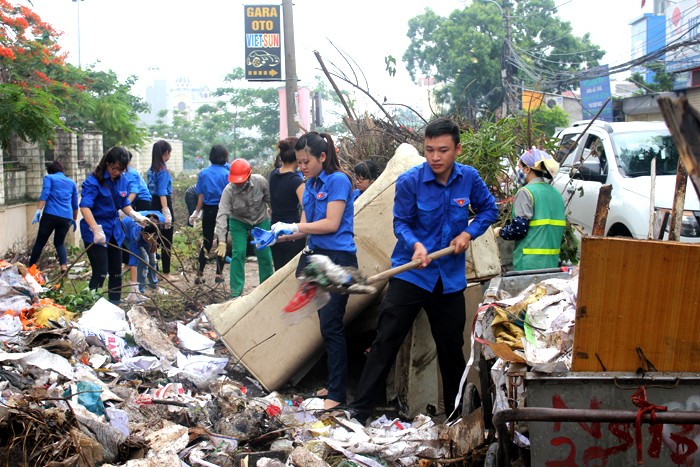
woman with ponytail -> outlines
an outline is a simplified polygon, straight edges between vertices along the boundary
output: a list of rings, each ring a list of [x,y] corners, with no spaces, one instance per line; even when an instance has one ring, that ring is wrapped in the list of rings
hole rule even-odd
[[[299,223],[278,222],[271,227],[276,234],[282,232],[303,233],[308,234],[307,246],[300,260],[297,271],[301,271],[307,263],[307,257],[312,254],[327,255],[336,265],[357,267],[356,247],[353,237],[353,190],[350,176],[341,168],[335,145],[330,135],[325,133],[310,132],[300,137],[295,146],[296,158],[299,168],[307,181],[303,197],[303,212]],[[348,295],[332,293],[329,303],[318,311],[321,332],[327,357],[328,375],[327,398],[323,407],[330,409],[346,403],[346,389],[347,355],[343,321]]]
[[[178,279],[170,274],[171,262],[171,251],[174,231],[173,224],[174,220],[172,206],[172,177],[166,165],[171,156],[172,148],[170,144],[164,140],[159,140],[153,145],[152,152],[152,164],[147,174],[149,191],[152,197],[151,210],[160,211],[165,219],[165,228],[161,230],[159,241],[161,248],[162,272],[165,279],[172,282]]]

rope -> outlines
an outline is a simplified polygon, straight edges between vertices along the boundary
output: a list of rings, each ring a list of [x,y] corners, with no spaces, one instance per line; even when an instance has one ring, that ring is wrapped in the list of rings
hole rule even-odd
[[[661,406],[655,405],[647,401],[646,394],[646,387],[641,385],[631,397],[632,403],[640,409],[637,412],[635,423],[635,440],[637,451],[637,464],[639,465],[643,464],[642,424],[642,420],[645,414],[649,413],[651,417],[651,423],[656,423],[656,411],[667,411],[667,406]]]

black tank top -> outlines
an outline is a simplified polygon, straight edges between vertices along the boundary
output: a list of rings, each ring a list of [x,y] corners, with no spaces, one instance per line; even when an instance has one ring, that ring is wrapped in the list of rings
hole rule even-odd
[[[268,177],[272,212],[271,219],[272,223],[278,222],[295,223],[300,221],[300,209],[298,199],[296,193],[297,188],[305,181],[295,172],[290,172],[280,173],[278,169],[274,169]]]

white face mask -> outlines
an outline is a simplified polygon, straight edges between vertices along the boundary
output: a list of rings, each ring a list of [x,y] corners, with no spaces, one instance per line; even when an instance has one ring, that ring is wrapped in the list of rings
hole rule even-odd
[[[526,185],[526,175],[523,170],[519,168],[516,173],[516,181],[519,186],[523,186]]]

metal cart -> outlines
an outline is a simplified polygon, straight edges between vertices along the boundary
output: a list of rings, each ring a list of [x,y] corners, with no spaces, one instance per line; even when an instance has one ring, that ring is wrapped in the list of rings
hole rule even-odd
[[[486,426],[498,435],[490,447],[486,460],[486,466],[528,465],[553,467],[564,466],[626,466],[641,463],[652,466],[687,465],[700,465],[700,373],[628,373],[610,372],[580,373],[568,372],[543,375],[529,371],[526,365],[512,365],[507,373],[508,409],[493,412],[494,383],[489,372],[496,359],[482,348],[476,351],[480,388],[468,384],[463,401],[464,411],[468,412],[478,406],[483,408]],[[500,276],[488,284],[487,295],[502,289],[515,296],[529,285],[550,278],[563,278],[564,274],[552,270]]]

